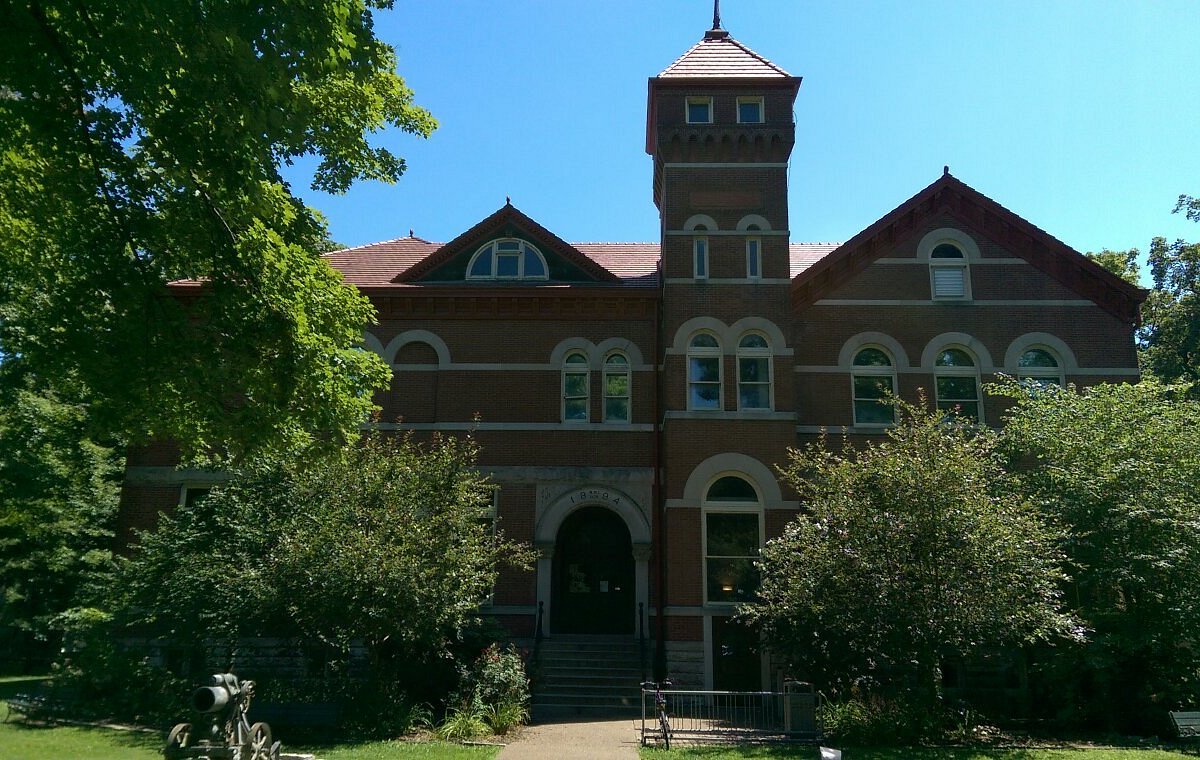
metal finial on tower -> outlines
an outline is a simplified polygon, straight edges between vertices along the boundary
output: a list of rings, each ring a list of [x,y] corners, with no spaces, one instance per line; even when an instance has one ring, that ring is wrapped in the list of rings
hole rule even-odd
[[[719,0],[714,0],[713,30],[721,29],[721,25],[719,4]]]

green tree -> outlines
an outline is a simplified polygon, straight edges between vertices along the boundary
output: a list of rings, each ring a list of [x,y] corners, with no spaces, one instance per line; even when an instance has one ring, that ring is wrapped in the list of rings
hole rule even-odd
[[[426,137],[436,125],[395,72],[395,51],[374,36],[371,10],[391,6],[384,0],[261,5],[163,0],[153,2],[32,0],[8,6],[0,33],[0,355],[24,362],[46,387],[68,380],[86,387],[92,400],[91,420],[102,430],[140,438],[171,437],[193,452],[230,455],[353,436],[389,374],[380,359],[355,348],[375,312],[318,254],[327,238],[321,218],[294,197],[279,168],[309,154],[319,159],[313,187],[339,193],[358,178],[395,181],[406,169],[402,159],[367,142],[368,135],[388,125]],[[167,288],[178,280],[203,281],[203,286]]]
[[[474,469],[476,446],[469,440],[442,438],[423,446],[407,437],[376,436],[311,462],[259,466],[211,492],[201,504],[162,518],[156,531],[144,535],[116,581],[113,607],[119,625],[158,632],[179,641],[195,640],[198,634],[232,643],[243,636],[288,635],[347,654],[353,641],[365,647],[375,676],[403,681],[405,663],[448,653],[457,635],[470,624],[494,584],[499,565],[525,563],[528,554],[480,518],[492,498],[492,487]]]
[[[1143,369],[1165,382],[1184,382],[1192,384],[1192,398],[1200,398],[1200,243],[1189,243],[1179,239],[1169,244],[1165,238],[1157,237],[1152,242],[1148,258],[1154,287],[1143,308],[1144,326],[1140,335],[1143,348],[1141,354]],[[1200,198],[1180,195],[1173,213],[1184,212],[1188,220],[1200,222]]]
[[[0,511],[0,632],[0,641],[29,658],[48,660],[59,648],[54,618],[77,604],[86,603],[113,570],[110,546],[123,462],[119,448],[93,441],[81,432],[86,426],[86,407],[33,392],[19,383],[0,386]]]
[[[1200,698],[1200,548],[1200,402],[1181,400],[1179,389],[1145,382],[1033,393],[1011,382],[994,390],[1016,400],[1005,421],[1002,449],[1012,464],[1022,491],[1067,532],[1065,568],[1070,579],[1065,597],[1070,609],[1090,630],[1083,644],[1056,649],[1046,661],[1051,672],[1045,685],[1055,708],[1077,711],[1069,716],[1127,730],[1157,730],[1166,710],[1195,704]]]
[[[1134,248],[1126,251],[1115,251],[1108,249],[1104,249],[1099,252],[1087,252],[1085,255],[1111,273],[1116,275],[1133,285],[1139,285],[1140,271],[1138,260],[1140,253],[1138,249]]]
[[[1030,505],[1012,492],[995,453],[996,437],[989,431],[944,423],[940,414],[897,402],[900,421],[883,442],[831,451],[825,440],[793,452],[782,476],[797,490],[805,507],[778,538],[768,542],[761,556],[762,584],[759,600],[742,609],[750,621],[763,627],[769,647],[810,678],[835,689],[871,683],[882,692],[931,708],[940,696],[940,664],[945,657],[973,655],[985,647],[1023,642],[1068,630],[1070,621],[1059,613],[1059,552],[1054,545],[1055,535]]]

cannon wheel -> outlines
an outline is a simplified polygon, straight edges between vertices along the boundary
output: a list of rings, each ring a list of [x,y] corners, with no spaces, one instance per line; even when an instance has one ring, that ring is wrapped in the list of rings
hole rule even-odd
[[[251,725],[249,737],[250,749],[249,760],[271,760],[272,739],[271,730],[268,724],[263,722],[257,722]]]
[[[181,757],[180,751],[188,747],[191,739],[192,725],[189,723],[181,723],[175,725],[168,734],[163,750],[163,756],[169,760],[174,758]]]

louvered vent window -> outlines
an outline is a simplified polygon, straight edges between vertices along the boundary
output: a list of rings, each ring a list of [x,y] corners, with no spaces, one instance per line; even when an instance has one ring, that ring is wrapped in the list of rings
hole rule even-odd
[[[931,291],[933,299],[969,299],[967,259],[961,249],[951,243],[944,243],[935,247],[930,256]]]

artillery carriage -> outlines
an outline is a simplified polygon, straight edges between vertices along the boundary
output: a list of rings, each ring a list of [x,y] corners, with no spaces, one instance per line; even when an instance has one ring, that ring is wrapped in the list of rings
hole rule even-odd
[[[269,725],[263,722],[249,723],[247,715],[254,690],[254,681],[241,681],[231,672],[212,675],[210,685],[197,688],[192,695],[192,706],[195,711],[209,718],[209,729],[203,737],[191,723],[180,723],[174,726],[168,735],[163,751],[166,760],[178,760],[184,758],[199,758],[241,760],[280,760],[280,741],[273,742]]]

